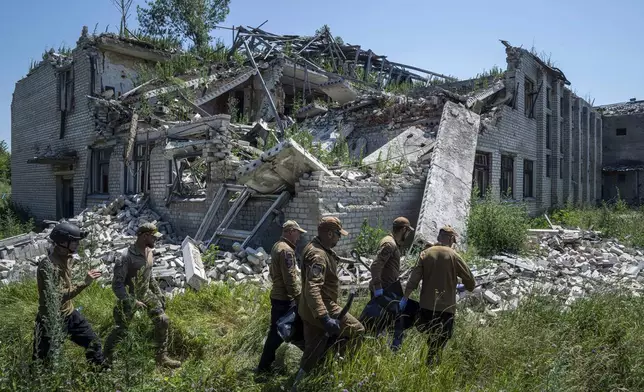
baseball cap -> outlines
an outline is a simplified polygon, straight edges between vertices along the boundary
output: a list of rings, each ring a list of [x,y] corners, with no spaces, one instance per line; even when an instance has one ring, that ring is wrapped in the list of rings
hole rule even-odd
[[[303,230],[295,220],[289,220],[285,222],[282,227],[285,229],[296,230],[302,233],[306,233],[308,231]]]
[[[152,223],[146,223],[139,226],[139,227],[137,231],[137,236],[139,236],[146,233],[151,233],[154,237],[159,238],[163,236],[158,230],[156,226]]]
[[[327,217],[323,217],[320,221],[318,228],[320,229],[337,230],[343,236],[348,236],[349,233],[342,228],[342,224],[339,218],[331,216]]]

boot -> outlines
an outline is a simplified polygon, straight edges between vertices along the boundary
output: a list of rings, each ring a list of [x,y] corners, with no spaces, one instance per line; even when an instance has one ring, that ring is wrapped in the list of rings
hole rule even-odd
[[[169,357],[168,356],[166,352],[159,352],[156,357],[156,361],[157,365],[170,368],[178,368],[181,366],[181,362],[176,360],[174,360]]]

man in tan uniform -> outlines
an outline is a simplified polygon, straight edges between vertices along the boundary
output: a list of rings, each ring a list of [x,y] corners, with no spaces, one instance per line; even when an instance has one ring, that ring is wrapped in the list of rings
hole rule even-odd
[[[295,220],[289,220],[283,224],[282,235],[279,241],[274,244],[271,253],[271,262],[269,269],[272,282],[272,287],[270,295],[271,301],[271,324],[257,371],[257,373],[267,373],[275,359],[275,352],[283,342],[277,330],[277,322],[282,317],[294,306],[296,306],[300,298],[301,291],[295,253],[296,245],[302,233],[306,233]]]
[[[348,313],[341,319],[337,319],[343,307],[338,304],[339,282],[337,273],[338,255],[331,249],[336,246],[340,239],[348,234],[342,227],[341,221],[336,217],[323,217],[318,226],[318,234],[303,250],[302,273],[303,292],[299,304],[298,311],[303,320],[305,347],[297,379],[298,380],[307,372],[311,371],[324,355],[331,337],[339,336],[339,352],[343,353],[349,340],[357,343],[364,332],[364,328],[358,320]]]
[[[394,294],[399,298],[403,294],[399,285],[400,269],[401,249],[408,235],[414,231],[408,219],[404,217],[398,217],[393,222],[391,233],[386,236],[380,241],[377,254],[375,259],[371,266],[371,275],[370,288],[372,297],[380,297],[384,294]],[[394,321],[387,312],[384,317],[375,320],[375,324],[376,333],[379,333]]]
[[[404,296],[400,303],[400,308],[404,309],[411,293],[423,282],[420,297],[420,323],[419,330],[429,333],[427,365],[438,364],[440,353],[452,335],[454,323],[454,315],[455,311],[457,278],[460,278],[468,291],[474,290],[476,282],[469,268],[460,256],[451,247],[456,241],[456,233],[451,226],[445,226],[439,231],[438,244],[426,249],[422,252],[407,284]]]
[[[76,252],[80,242],[87,234],[81,231],[78,226],[67,222],[63,222],[56,225],[50,234],[50,238],[54,245],[47,257],[39,262],[37,270],[37,281],[39,304],[34,333],[33,360],[41,359],[49,363],[52,340],[57,338],[56,333],[68,335],[74,343],[85,348],[85,355],[87,360],[96,365],[102,365],[104,360],[100,340],[94,332],[91,326],[79,311],[74,309],[72,300],[101,275],[100,271],[94,270],[88,271],[83,284],[72,284],[72,255]]]
[[[116,345],[125,335],[129,323],[138,309],[145,309],[154,324],[154,332],[157,349],[156,360],[158,365],[176,368],[180,366],[180,362],[169,358],[167,354],[167,346],[169,319],[164,310],[164,298],[155,280],[152,276],[153,258],[153,250],[155,241],[162,236],[153,223],[147,223],[140,226],[137,231],[137,240],[123,254],[115,266],[112,288],[119,301],[114,310],[115,327],[106,340],[105,351],[108,362],[112,362],[112,356]]]

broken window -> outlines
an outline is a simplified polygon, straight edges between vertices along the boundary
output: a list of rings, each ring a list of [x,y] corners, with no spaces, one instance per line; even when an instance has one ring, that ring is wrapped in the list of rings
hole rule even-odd
[[[60,108],[61,111],[70,111],[73,106],[73,78],[72,69],[71,68],[60,72],[59,77]]]
[[[549,86],[546,90],[546,107],[549,109],[551,109],[552,90]]]
[[[618,182],[621,183],[625,183],[626,181],[626,174],[624,173],[619,173],[618,176]]]
[[[559,174],[559,178],[562,179],[563,179],[563,173],[564,159],[562,158],[560,158]]]
[[[109,193],[109,164],[112,148],[107,148],[105,149],[97,149],[93,151],[92,164],[92,169],[91,173],[92,177],[92,193],[97,194],[105,194]]]
[[[550,172],[551,162],[550,155],[546,155],[546,177],[550,177]]]
[[[530,198],[534,197],[533,195],[534,179],[534,166],[533,161],[529,160],[524,160],[524,166],[523,189],[523,198]]]
[[[616,136],[625,136],[627,133],[627,129],[625,128],[617,128],[616,131]]]
[[[530,79],[526,78],[524,80],[524,114],[530,118],[533,118],[533,109],[534,99],[533,97],[535,93],[534,88],[534,83]]]
[[[473,180],[473,184],[477,189],[479,197],[483,197],[489,186],[490,166],[490,153],[476,152],[475,158]]]
[[[507,198],[513,198],[514,166],[514,157],[507,155],[502,155],[501,160],[501,180],[500,188],[501,196]]]
[[[546,136],[545,134],[546,140],[546,148],[550,149],[551,147],[551,134],[550,136],[551,130],[551,124],[550,126],[551,121],[551,117],[550,115],[546,115]]]
[[[178,196],[184,198],[198,198],[206,196],[206,192],[208,168],[205,159],[201,156],[187,156],[185,157],[175,157],[171,177],[173,181],[168,202],[170,202],[172,196]]]
[[[150,177],[147,168],[149,163],[147,157],[147,149],[145,144],[141,143],[136,146],[132,161],[129,166],[126,166],[125,171],[125,193],[128,194],[145,193],[149,191],[150,187]]]

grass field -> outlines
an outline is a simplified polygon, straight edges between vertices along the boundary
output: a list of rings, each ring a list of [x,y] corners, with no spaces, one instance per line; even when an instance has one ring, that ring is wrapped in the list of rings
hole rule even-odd
[[[457,327],[440,366],[430,370],[423,363],[425,348],[423,336],[412,330],[399,354],[390,353],[386,338],[368,339],[356,355],[341,361],[330,360],[301,384],[302,391],[644,391],[644,300],[617,293],[592,298],[575,303],[570,310],[564,312],[556,298],[533,297],[524,302],[516,311],[495,316],[476,314],[463,310],[457,314]],[[144,314],[136,318],[128,336],[121,345],[113,369],[102,373],[89,372],[81,349],[67,341],[63,355],[65,361],[53,372],[30,368],[33,325],[37,304],[37,295],[34,281],[0,287],[0,391],[283,391],[289,389],[298,366],[300,351],[292,346],[283,346],[278,353],[276,375],[266,383],[258,384],[253,381],[252,370],[257,364],[268,325],[269,302],[267,293],[254,286],[211,285],[199,292],[190,292],[168,302],[168,314],[172,320],[170,354],[184,361],[183,368],[172,371],[155,367],[151,324]],[[86,290],[76,301],[103,340],[112,326],[111,312],[115,297],[111,291],[94,285]],[[364,300],[354,304],[353,314],[361,312]]]

